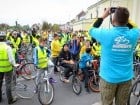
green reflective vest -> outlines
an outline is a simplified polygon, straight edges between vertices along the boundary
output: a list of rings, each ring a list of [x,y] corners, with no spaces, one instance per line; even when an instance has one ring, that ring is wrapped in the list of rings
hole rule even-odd
[[[42,50],[38,45],[37,49],[38,59],[38,68],[42,69],[47,67],[48,66],[48,62],[47,53],[45,48]]]
[[[9,59],[7,51],[7,45],[5,44],[1,44],[0,47],[0,72],[7,72],[12,70],[12,65],[9,61]]]
[[[22,36],[22,41],[25,43],[30,43],[31,41],[31,37],[29,35],[25,34]]]
[[[93,46],[98,56],[102,55],[101,54],[101,45],[94,43]]]
[[[14,48],[18,49],[19,46],[21,42],[21,38],[18,37],[16,40],[12,37],[10,37],[10,41],[11,41],[14,47]]]
[[[136,56],[140,57],[140,44],[137,44],[135,51],[136,49]]]
[[[37,38],[33,37],[33,45],[34,43],[36,47],[39,46],[39,40]]]

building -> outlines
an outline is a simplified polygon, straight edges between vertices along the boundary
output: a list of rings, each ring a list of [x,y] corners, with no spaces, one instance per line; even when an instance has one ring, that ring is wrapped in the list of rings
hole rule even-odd
[[[71,32],[72,30],[72,25],[71,24],[73,23],[69,22],[65,23],[67,24],[63,24],[59,25],[59,26],[62,31]]]
[[[137,15],[136,15],[136,11],[140,11],[140,6],[137,6],[140,4],[140,0],[101,0],[96,3],[87,8],[86,15],[85,13],[84,19],[75,21],[72,26],[73,26],[73,30],[75,31],[82,30],[87,30],[85,31],[89,30],[89,29],[92,25],[94,21],[94,19],[96,19],[98,17],[102,16],[102,14],[105,8],[111,7],[115,7],[120,6],[127,7],[130,12],[130,19],[134,21],[134,22],[138,24],[139,28],[140,26],[140,13],[137,13]],[[112,25],[110,23],[110,19],[109,17],[105,20],[107,21],[104,21],[101,27],[111,27]]]
[[[87,15],[86,17],[87,12],[82,11],[77,15],[75,20],[72,24],[73,31],[78,31],[82,30],[86,31],[88,26],[91,24],[92,20],[91,19],[87,19]]]

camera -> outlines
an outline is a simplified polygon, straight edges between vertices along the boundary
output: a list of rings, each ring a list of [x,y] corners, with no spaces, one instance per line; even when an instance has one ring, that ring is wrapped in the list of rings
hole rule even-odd
[[[114,13],[116,11],[117,7],[111,7],[110,9],[110,13]]]

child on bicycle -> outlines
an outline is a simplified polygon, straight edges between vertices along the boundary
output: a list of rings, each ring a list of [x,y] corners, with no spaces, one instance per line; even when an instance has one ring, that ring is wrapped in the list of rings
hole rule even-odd
[[[91,50],[92,52],[91,48],[86,48],[86,52],[85,53],[81,55],[81,58],[79,62],[79,67],[82,71],[84,75],[85,83],[85,88],[88,93],[89,91],[88,85],[89,75],[89,71],[87,70],[91,69],[92,65],[93,57],[91,54]]]
[[[39,41],[39,46],[35,47],[33,56],[34,60],[34,64],[35,64],[38,70],[37,73],[36,81],[36,85],[38,85],[39,81],[41,77],[41,76],[45,71],[45,70],[49,69],[47,68],[48,66],[48,50],[45,46],[46,44],[46,40],[42,38],[40,38]]]
[[[64,78],[64,82],[67,83],[69,83],[70,72],[74,71],[72,70],[77,68],[73,68],[76,66],[74,60],[73,60],[71,52],[69,50],[68,44],[64,44],[59,56],[59,61],[61,66],[65,68]]]

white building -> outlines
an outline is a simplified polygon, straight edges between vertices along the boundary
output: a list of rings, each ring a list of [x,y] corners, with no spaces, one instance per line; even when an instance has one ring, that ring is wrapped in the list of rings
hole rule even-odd
[[[101,0],[96,3],[87,8],[86,15],[85,14],[85,19],[83,20],[77,21],[74,23],[73,24],[73,29],[74,31],[83,30],[89,30],[89,29],[92,25],[94,21],[95,18],[102,16],[102,14],[105,8],[112,7],[122,6],[123,7],[127,7],[130,13],[130,19],[133,20],[140,28],[140,15],[139,10],[140,12],[140,5],[139,7],[140,1],[140,0]],[[110,20],[109,16],[104,22],[103,21],[102,27],[111,27]]]

